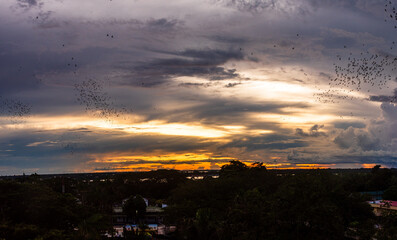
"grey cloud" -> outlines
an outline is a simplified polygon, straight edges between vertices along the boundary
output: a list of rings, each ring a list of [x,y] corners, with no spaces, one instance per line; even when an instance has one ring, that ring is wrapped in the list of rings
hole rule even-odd
[[[281,12],[294,13],[305,16],[321,9],[327,9],[331,8],[342,9],[349,9],[352,11],[356,11],[368,13],[375,15],[379,14],[379,10],[381,10],[384,2],[380,0],[353,0],[349,1],[341,0],[288,0],[284,1],[266,0],[217,0],[223,2],[224,2],[226,6],[233,7],[239,10],[244,12],[257,13],[261,13],[267,11],[272,11],[276,10]]]
[[[287,160],[291,161],[296,164],[297,163],[319,163],[321,160],[319,153],[315,152],[308,152],[305,150],[301,151],[295,150],[297,149],[293,149],[288,153],[287,158]]]
[[[253,113],[283,113],[283,108],[291,107],[308,108],[309,106],[303,103],[291,103],[275,102],[253,103],[241,101],[238,101],[230,99],[202,98],[203,99],[194,106],[173,111],[158,113],[152,113],[147,120],[162,119],[171,122],[190,122],[199,121],[204,124],[213,124],[217,125],[222,124],[237,124],[242,123],[248,127],[253,124],[257,127],[268,127],[272,129],[279,129],[276,123],[267,124],[262,120],[258,125],[256,121],[248,119],[246,114]]]
[[[337,146],[343,149],[347,149],[350,148],[354,151],[357,147],[363,151],[381,150],[382,147],[380,139],[376,136],[374,136],[368,132],[360,129],[355,129],[352,127],[347,128],[349,129],[343,130],[335,137],[334,142]]]
[[[24,9],[29,9],[35,7],[41,7],[45,4],[42,2],[40,2],[36,0],[17,0],[17,6]]]
[[[38,27],[42,29],[47,29],[61,27],[62,23],[66,23],[64,22],[60,22],[60,21],[53,18],[52,17],[53,13],[52,11],[49,11],[45,12],[40,12],[33,21],[33,23],[37,24]]]
[[[345,131],[343,131],[334,139],[334,143],[336,143],[340,148],[344,148],[345,149],[351,147],[353,143],[353,141],[355,137],[354,128],[350,127]]]
[[[233,83],[229,83],[223,87],[230,88],[234,87],[243,83],[240,82],[237,82]]]
[[[334,125],[335,128],[344,129],[346,129],[350,127],[357,128],[365,128],[366,126],[366,124],[361,122],[350,122],[344,121],[342,122],[335,122]]]
[[[395,152],[397,135],[397,105],[390,103],[381,103],[382,117],[377,120],[370,121],[366,126],[354,126],[357,124],[352,124],[347,128],[337,132],[337,134],[333,141],[340,149],[344,149],[350,153],[360,153],[367,154],[372,153],[382,154],[382,152],[388,151],[391,153]]]
[[[344,163],[374,163],[388,166],[389,167],[396,167],[397,159],[397,157],[386,153],[385,154],[371,155],[362,155],[358,156],[346,155],[335,155],[334,158],[336,161],[333,162]]]
[[[317,8],[328,7],[353,7],[355,4],[356,0],[351,1],[335,0],[307,0],[305,1],[314,8],[317,9]]]
[[[178,152],[193,151],[199,149],[211,148],[217,144],[210,140],[197,137],[167,135],[147,134],[138,134],[132,135],[121,130],[105,131],[99,129],[91,128],[80,132],[77,128],[74,132],[68,133],[64,133],[62,129],[55,131],[35,132],[26,130],[17,132],[9,133],[6,139],[0,138],[0,144],[7,148],[6,144],[12,144],[12,149],[11,156],[22,156],[27,157],[36,158],[42,153],[47,156],[68,153],[64,148],[68,143],[73,148],[74,152],[79,154],[121,152],[152,152],[156,151],[173,152]],[[47,141],[57,143],[50,146],[40,145],[29,147],[32,143],[43,142]]]
[[[217,42],[229,44],[233,44],[233,45],[237,44],[241,45],[247,43],[248,41],[247,39],[240,37],[229,36],[223,35],[213,35],[215,36],[210,36],[208,37],[209,39]]]
[[[332,77],[333,76],[328,73],[321,72],[320,71],[319,76],[324,78],[328,80],[332,78]]]
[[[397,102],[397,88],[395,89],[394,90],[394,94],[390,96],[386,95],[373,95],[369,97],[370,102],[371,101],[380,102]]]
[[[3,54],[0,54],[0,94],[9,94],[26,90],[38,89],[43,83],[43,79],[45,82],[49,80],[40,78],[41,75],[46,75],[66,73],[72,73],[77,70],[86,66],[93,66],[106,60],[112,54],[119,54],[119,50],[105,48],[93,47],[66,52],[48,51],[43,53],[29,52],[12,52],[15,50],[4,50]],[[73,80],[79,79],[77,75],[68,76],[67,83],[69,86],[73,85]],[[60,43],[59,50],[62,50],[62,46]]]
[[[183,25],[183,22],[180,21],[176,19],[171,19],[162,18],[158,19],[151,19],[147,20],[145,24],[148,29],[152,30],[163,31],[167,31],[171,30],[175,28],[179,25]]]
[[[380,139],[371,137],[369,134],[364,133],[362,134],[357,134],[357,145],[361,147],[361,149],[365,151],[368,150],[379,150],[381,146],[380,145]]]
[[[382,103],[381,106],[383,117],[390,122],[392,122],[396,123],[397,121],[397,105],[390,103]]]
[[[178,84],[178,86],[185,87],[207,87],[211,85],[208,83],[193,83],[188,82],[184,83]]]
[[[35,74],[36,72],[38,59],[36,55],[30,54],[24,54],[20,56],[16,56],[16,54],[2,54],[0,57],[0,94],[9,94],[16,90],[37,88],[40,81]]]
[[[380,164],[389,167],[396,167],[397,159],[396,155],[390,152],[378,151],[372,151],[351,153],[345,152],[341,154],[340,150],[326,154],[319,152],[308,152],[305,150],[300,150],[292,149],[288,155],[288,160],[294,163],[305,163],[328,164],[363,164],[361,163]]]
[[[243,60],[245,55],[240,51],[233,50],[225,51],[227,50],[207,49],[202,50],[188,49],[184,51],[175,53],[167,53],[178,56],[175,58],[169,58],[157,59],[137,65],[132,68],[131,75],[125,77],[125,81],[134,85],[150,87],[166,83],[170,78],[184,76],[193,76],[205,78],[211,80],[239,79],[240,75],[236,71],[236,69],[229,69],[219,66],[231,60]],[[128,66],[123,66],[127,69],[131,67]]]
[[[138,30],[143,32],[136,32],[139,34],[150,32],[151,35],[156,34],[163,34],[169,32],[173,32],[183,27],[184,25],[184,21],[174,18],[151,18],[144,20],[134,18],[124,19],[117,18],[113,19],[100,20],[98,19],[94,21],[90,20],[84,21],[84,24],[89,24],[97,26],[106,26],[110,25],[112,27],[119,27],[125,25],[127,25],[134,30]]]
[[[272,0],[225,0],[227,1],[220,0],[223,1],[226,5],[227,6],[234,7],[241,11],[255,13],[259,13],[264,11],[265,10],[270,9],[274,9],[276,6],[276,2],[278,1]]]
[[[326,136],[328,135],[324,132],[319,131],[320,129],[324,127],[324,125],[320,125],[316,124],[309,129],[309,132],[306,132],[301,129],[302,128],[297,128],[295,129],[296,133],[296,135],[304,137],[315,137]]]
[[[235,147],[240,148],[244,148],[248,151],[253,151],[266,149],[277,150],[281,150],[293,148],[304,147],[310,146],[308,142],[296,139],[294,137],[285,135],[262,135],[264,136],[245,137],[240,139],[236,139],[229,143],[222,146],[221,148],[233,148]]]
[[[330,8],[349,9],[354,12],[363,12],[367,14],[378,15],[382,16],[383,12],[383,7],[385,2],[381,0],[351,0],[347,1],[343,0],[303,0],[302,3],[307,5],[306,10],[309,11],[315,11],[324,8]]]

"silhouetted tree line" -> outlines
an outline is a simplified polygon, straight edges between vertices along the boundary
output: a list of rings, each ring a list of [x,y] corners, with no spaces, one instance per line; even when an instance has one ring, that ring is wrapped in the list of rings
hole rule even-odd
[[[376,217],[368,203],[368,196],[359,193],[366,191],[384,191],[384,199],[397,200],[397,175],[394,170],[381,168],[377,165],[370,171],[338,172],[326,170],[292,171],[287,172],[267,170],[263,163],[255,163],[249,166],[239,161],[232,161],[222,167],[219,173],[219,178],[213,178],[209,175],[201,180],[191,180],[186,178],[186,173],[173,170],[160,170],[151,172],[110,174],[101,176],[73,177],[63,176],[43,177],[36,174],[10,179],[0,180],[0,240],[103,239],[103,233],[112,231],[112,206],[128,198],[124,207],[124,212],[133,218],[139,219],[145,212],[141,197],[148,198],[150,203],[167,203],[166,222],[177,226],[177,232],[168,239],[220,239],[393,239],[397,239],[397,213],[389,212],[380,217]],[[137,235],[129,238],[136,239]]]
[[[388,169],[382,169],[378,166],[374,167],[371,173],[352,173],[339,175],[333,174],[326,170],[315,170],[285,174],[277,174],[267,170],[262,164],[258,163],[248,166],[238,161],[233,161],[223,166],[217,179],[207,178],[201,181],[189,181],[174,190],[169,200],[172,204],[168,209],[168,221],[177,224],[178,228],[177,239],[209,239],[213,240],[230,239],[327,239],[397,239],[397,215],[391,212],[381,217],[376,217],[367,201],[367,196],[358,193],[362,191],[385,190],[386,197],[396,186],[396,175]]]

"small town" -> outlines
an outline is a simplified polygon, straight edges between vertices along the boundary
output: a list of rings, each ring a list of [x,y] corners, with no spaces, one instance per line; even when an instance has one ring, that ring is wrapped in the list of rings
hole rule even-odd
[[[194,171],[159,170],[147,172],[72,174],[6,176],[0,178],[0,189],[2,193],[0,200],[1,212],[0,239],[198,239],[378,239],[394,239],[397,219],[397,170],[384,168],[379,165],[371,169],[319,169],[297,170],[268,170],[261,164],[247,165],[239,161],[233,161],[216,171],[198,170]]]

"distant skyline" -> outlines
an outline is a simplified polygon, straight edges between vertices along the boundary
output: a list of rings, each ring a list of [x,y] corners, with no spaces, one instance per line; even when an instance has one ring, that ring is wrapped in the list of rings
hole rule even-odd
[[[231,160],[240,160],[246,163],[264,162],[268,168],[352,168],[371,167],[377,164],[387,167],[396,167],[397,152],[397,50],[395,44],[397,33],[396,3],[378,0],[279,0],[183,0],[163,1],[141,0],[101,0],[97,1],[59,0],[2,0],[0,4],[0,161],[0,175],[109,171],[135,171],[161,169],[216,169]]]

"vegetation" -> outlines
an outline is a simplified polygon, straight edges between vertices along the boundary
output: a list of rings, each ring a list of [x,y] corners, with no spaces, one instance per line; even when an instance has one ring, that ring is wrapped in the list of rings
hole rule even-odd
[[[257,164],[251,167],[247,167],[240,162],[233,162],[222,167],[219,179],[207,179],[197,182],[188,182],[174,191],[170,200],[173,204],[169,209],[170,221],[178,222],[180,239],[351,239],[355,238],[364,239],[370,239],[375,233],[375,218],[370,207],[361,194],[348,191],[342,178],[320,170],[313,170],[308,174],[278,176],[268,172],[263,166]]]
[[[187,180],[188,173],[171,170],[163,170],[140,173],[135,173],[44,176],[35,175],[0,179],[0,240],[95,239],[104,239],[104,232],[112,232],[112,207],[124,201],[123,209],[125,214],[139,223],[145,214],[146,206],[143,196],[152,204],[167,203],[165,224],[177,225],[177,232],[168,239],[234,239],[238,240],[251,239],[397,239],[397,213],[389,212],[381,216],[375,216],[368,202],[368,196],[359,192],[384,191],[384,199],[397,200],[397,173],[392,169],[386,169],[376,166],[371,171],[319,170],[295,170],[285,171],[267,170],[262,163],[255,163],[250,166],[238,161],[232,161],[222,167],[217,178],[212,178],[213,173],[201,173],[206,176],[201,180]],[[137,234],[126,237],[130,239],[151,239],[149,235]]]

